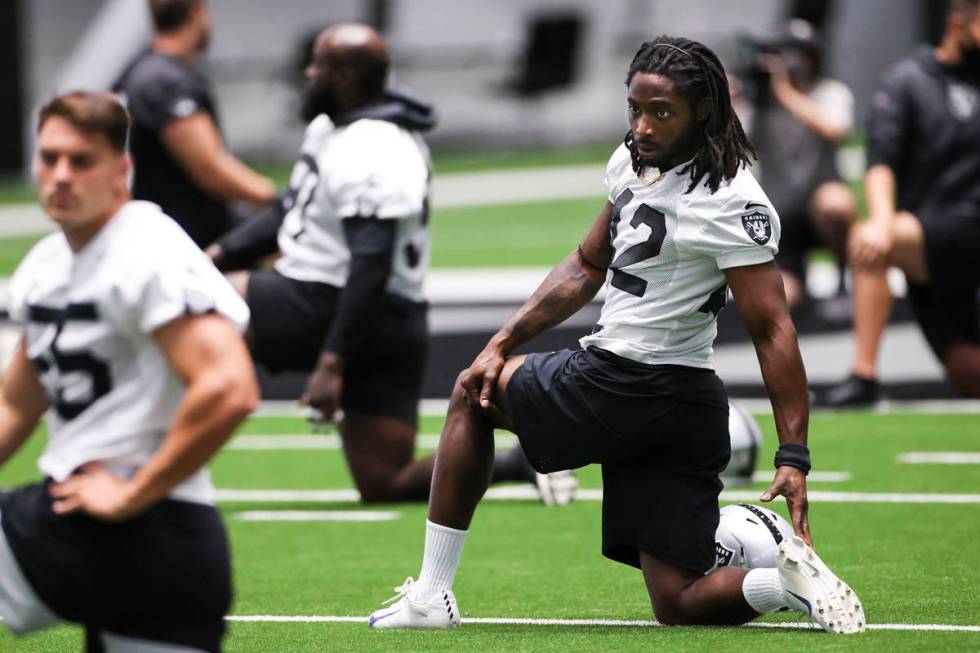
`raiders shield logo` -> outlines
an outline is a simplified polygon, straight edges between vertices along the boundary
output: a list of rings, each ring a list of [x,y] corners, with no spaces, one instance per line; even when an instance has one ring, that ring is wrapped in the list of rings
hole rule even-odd
[[[748,202],[745,207],[747,209],[755,209],[750,212],[741,216],[743,227],[752,240],[758,244],[763,245],[768,242],[772,234],[772,228],[769,215],[765,212],[766,206],[758,203]]]
[[[716,567],[730,566],[735,552],[721,544],[721,543],[717,541],[715,542],[716,556]]]

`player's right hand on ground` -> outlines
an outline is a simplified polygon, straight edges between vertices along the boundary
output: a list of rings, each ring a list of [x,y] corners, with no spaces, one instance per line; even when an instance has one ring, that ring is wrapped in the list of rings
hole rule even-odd
[[[479,406],[484,409],[496,408],[493,399],[497,381],[505,363],[505,355],[494,346],[488,345],[477,357],[468,369],[461,374],[459,382],[464,391],[468,403],[472,406]]]
[[[861,269],[879,270],[885,268],[894,243],[889,226],[879,221],[873,219],[856,226],[851,236],[849,244],[849,255],[853,264]]]
[[[790,521],[796,534],[803,538],[812,547],[812,540],[808,520],[808,503],[806,485],[806,476],[801,470],[790,466],[780,466],[777,470],[773,481],[769,488],[761,494],[760,501],[769,502],[779,495],[785,497],[790,514]]]

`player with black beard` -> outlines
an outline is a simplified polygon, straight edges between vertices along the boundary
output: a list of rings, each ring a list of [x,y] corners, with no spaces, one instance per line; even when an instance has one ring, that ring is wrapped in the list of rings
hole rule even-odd
[[[248,336],[254,357],[271,370],[311,371],[302,400],[331,420],[342,411],[338,424],[351,474],[364,502],[422,500],[428,496],[434,458],[414,459],[418,405],[428,346],[427,303],[421,291],[430,252],[429,215],[430,158],[421,134],[435,126],[435,109],[426,101],[386,86],[390,58],[380,34],[365,25],[343,23],[327,29],[317,38],[307,75],[310,81],[301,112],[310,121],[281,211],[269,213],[221,239],[208,253],[226,270],[241,268],[256,256],[281,251],[274,270],[234,271],[228,275],[253,312]],[[493,480],[536,481],[546,501],[570,501],[575,478],[569,473],[539,477],[518,449],[499,458]]]
[[[868,133],[868,168],[864,180],[870,219],[854,227],[850,236],[850,256],[853,273],[856,350],[851,375],[828,393],[824,401],[831,406],[869,405],[882,397],[877,377],[878,348],[891,310],[892,298],[885,274],[889,265],[902,269],[908,282],[909,298],[922,331],[954,387],[964,396],[980,398],[980,313],[976,296],[980,282],[980,153],[980,0],[951,0],[943,37],[936,48],[923,47],[894,66],[884,77],[874,98]]]

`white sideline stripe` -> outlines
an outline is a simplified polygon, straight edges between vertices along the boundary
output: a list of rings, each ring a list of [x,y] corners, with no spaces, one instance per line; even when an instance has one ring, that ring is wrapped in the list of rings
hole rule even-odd
[[[318,435],[288,434],[245,434],[235,437],[223,450],[242,451],[310,450],[338,450],[342,448],[341,437],[335,434]],[[422,449],[434,449],[438,447],[440,434],[419,434],[416,439],[416,446]],[[517,440],[516,436],[504,433],[496,434],[496,442],[502,445],[515,444]],[[808,477],[812,480],[812,474]]]
[[[980,464],[980,452],[906,452],[898,455],[897,459],[899,463],[914,464]]]
[[[980,494],[898,493],[841,492],[829,491],[810,491],[808,495],[809,502],[846,503],[952,504],[980,504]],[[360,498],[356,490],[223,490],[216,490],[216,500],[220,502],[327,502],[334,503],[357,502]],[[516,485],[490,488],[485,495],[488,500],[535,500],[539,498],[536,489],[528,485]],[[760,490],[750,491],[722,491],[720,501],[733,502],[755,502],[759,500]],[[576,501],[601,501],[602,489],[578,489]]]
[[[644,620],[581,619],[490,618],[461,618],[462,623],[471,624],[505,625],[566,626],[656,627],[663,626],[656,621]],[[250,623],[352,623],[367,624],[368,616],[300,615],[230,615],[225,617],[227,622]],[[867,630],[899,631],[980,632],[980,625],[930,624],[866,624]],[[813,630],[816,626],[808,622],[752,622],[738,627]]]
[[[244,511],[233,514],[238,521],[259,522],[310,522],[314,521],[369,522],[391,521],[399,518],[401,513],[392,511]]]
[[[941,413],[973,413],[980,414],[980,400],[962,399],[944,400],[888,401],[888,410],[874,412],[943,414]],[[253,415],[259,417],[306,417],[306,409],[302,408],[294,401],[269,400],[261,402],[260,407]],[[448,407],[448,399],[423,399],[420,403],[419,410],[421,416],[444,417]],[[735,399],[738,403],[754,414],[772,414],[771,403],[764,399]],[[831,409],[815,408],[810,412],[818,414],[829,414],[837,412]]]
[[[657,621],[645,620],[585,619],[487,618],[462,618],[462,623],[469,624],[557,626],[602,626],[625,627],[661,627]],[[364,616],[344,616],[322,615],[303,616],[281,615],[232,615],[225,618],[230,622],[253,623],[366,623],[368,618]],[[868,630],[900,631],[980,632],[980,626],[973,625],[921,624],[867,624]],[[784,629],[816,629],[815,625],[808,622],[757,622],[745,624],[741,627]]]

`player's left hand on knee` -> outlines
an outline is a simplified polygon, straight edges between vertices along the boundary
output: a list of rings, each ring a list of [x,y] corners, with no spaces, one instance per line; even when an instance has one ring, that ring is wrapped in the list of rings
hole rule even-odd
[[[53,500],[52,509],[56,514],[67,514],[82,512],[105,521],[123,521],[139,513],[139,508],[134,504],[130,481],[113,475],[98,463],[89,463],[82,466],[64,481],[50,484],[49,493]]]
[[[330,361],[325,361],[322,356],[320,361],[309,378],[306,388],[300,400],[301,404],[310,406],[320,411],[326,420],[332,420],[339,408],[343,384],[343,378],[340,366]]]
[[[769,502],[779,495],[785,497],[790,514],[790,521],[796,534],[803,538],[806,542],[812,546],[812,540],[808,520],[808,505],[805,474],[799,469],[789,466],[782,466],[777,469],[774,480],[768,489],[761,494],[760,501]]]

